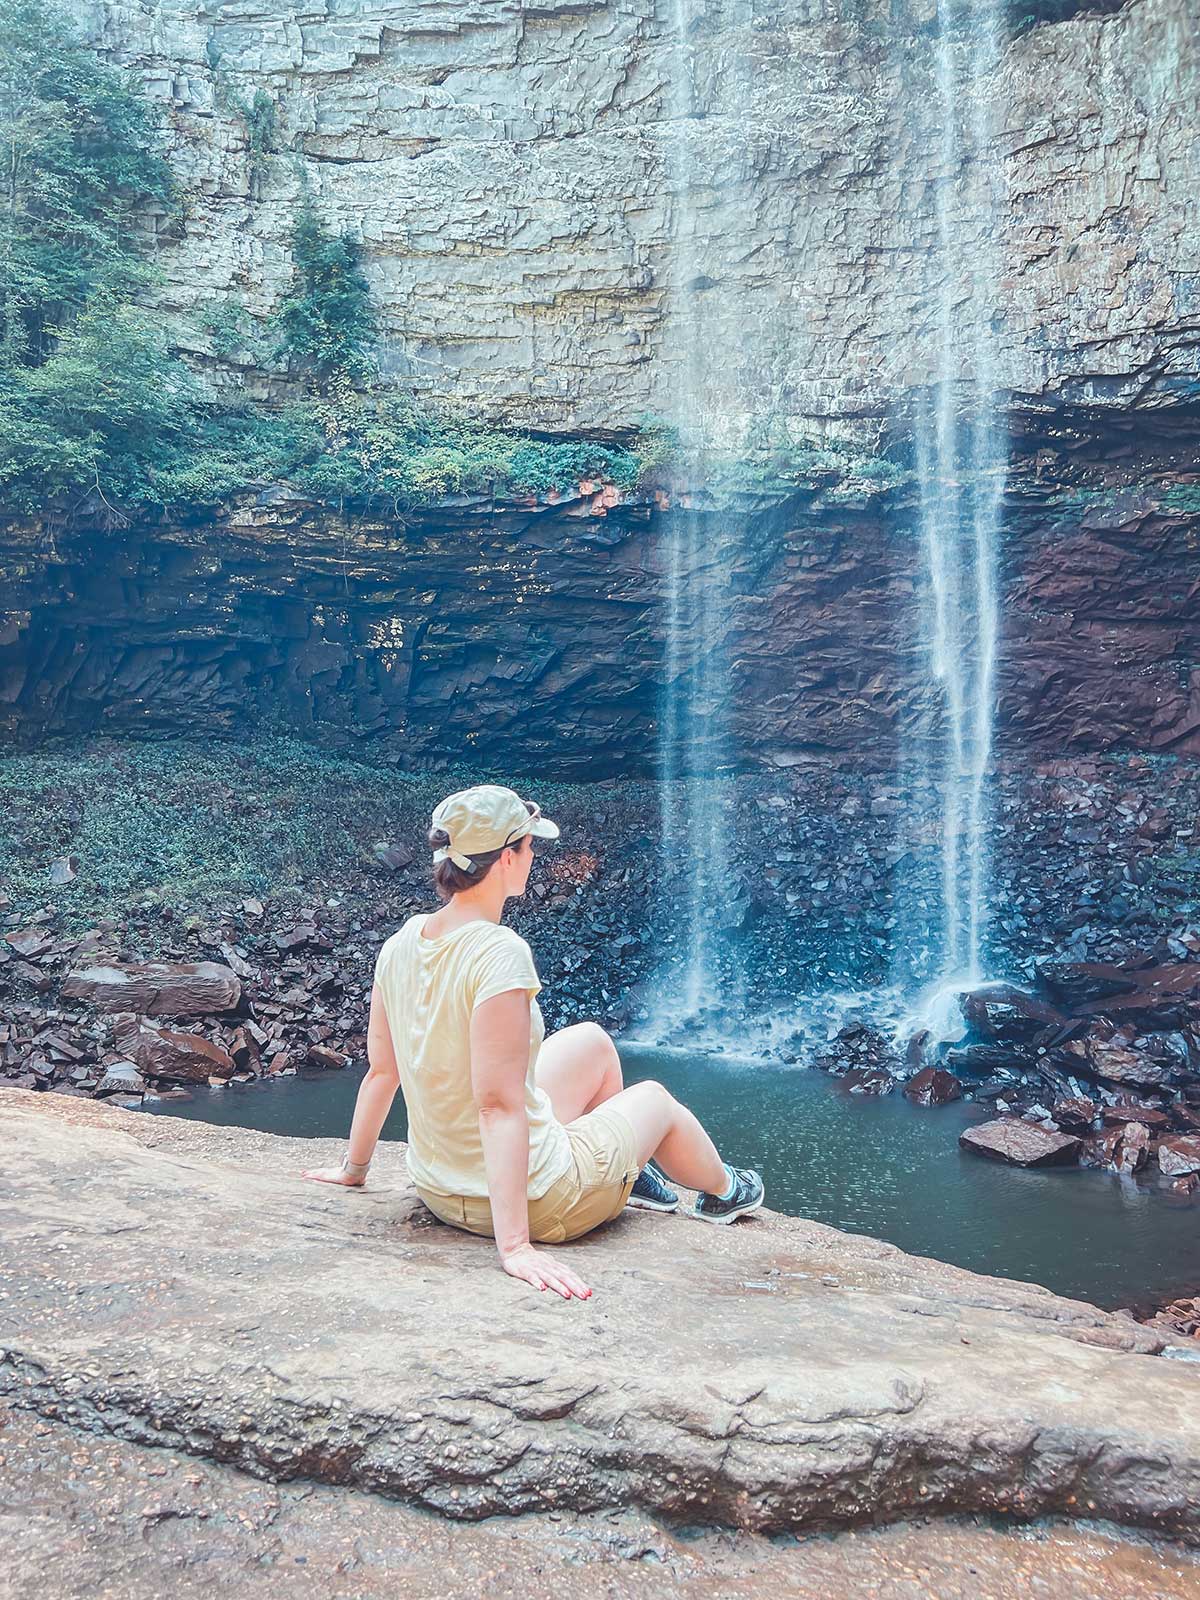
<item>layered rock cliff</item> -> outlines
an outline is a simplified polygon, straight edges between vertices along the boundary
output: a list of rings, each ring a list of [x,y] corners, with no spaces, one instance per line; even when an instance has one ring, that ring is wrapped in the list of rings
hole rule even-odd
[[[930,43],[934,0],[780,0],[764,10],[736,0],[696,5],[683,41],[672,8],[655,0],[469,0],[306,0],[305,5],[201,0],[69,0],[68,9],[104,59],[129,66],[168,113],[172,160],[188,192],[186,219],[156,242],[167,282],[158,299],[174,340],[208,366],[217,385],[278,394],[254,338],[290,275],[288,235],[305,184],[325,218],[359,236],[384,327],[384,371],[420,391],[543,430],[620,429],[670,407],[687,354],[688,299],[703,309],[711,406],[747,407],[809,430],[874,436],[934,374],[938,180],[966,195],[971,175],[944,171]],[[997,133],[995,210],[965,204],[956,215],[958,257],[969,274],[975,242],[998,240],[999,308],[959,284],[953,338],[969,345],[972,318],[987,317],[999,388],[1013,396],[1125,407],[1166,405],[1198,395],[1197,45],[1190,0],[1136,0],[1122,7],[1011,6],[1007,41],[978,95]],[[670,290],[682,242],[690,265],[682,296]],[[245,310],[237,337],[214,338],[214,319],[228,330]]]
[[[608,492],[527,505],[459,503],[420,513],[407,523],[368,514],[337,515],[273,489],[211,522],[109,531],[10,523],[0,529],[0,727],[15,740],[93,730],[240,734],[277,726],[376,759],[425,768],[468,757],[553,779],[656,772],[660,713],[668,675],[663,621],[670,510],[645,497],[614,504]],[[1032,437],[1015,463],[1007,495],[997,721],[1000,746],[1030,761],[1102,751],[1200,754],[1200,637],[1197,484],[1189,433],[1100,438],[1083,427],[1073,435]],[[934,693],[914,618],[921,552],[904,494],[845,499],[817,487],[705,510],[704,567],[683,575],[682,586],[711,585],[721,597],[717,632],[683,639],[675,667],[686,673],[710,650],[729,663],[730,716],[739,766],[785,767],[822,757],[889,772]],[[699,730],[688,759],[704,771],[711,755]]]

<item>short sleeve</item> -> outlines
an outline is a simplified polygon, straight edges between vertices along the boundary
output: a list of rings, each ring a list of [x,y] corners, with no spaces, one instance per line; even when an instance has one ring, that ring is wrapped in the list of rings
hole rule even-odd
[[[540,991],[541,985],[528,944],[511,930],[506,930],[507,937],[490,939],[473,964],[470,996],[472,1009],[487,999],[512,989],[527,989],[532,996]]]
[[[383,942],[377,954],[373,974],[373,982],[379,985],[396,940],[394,934]]]

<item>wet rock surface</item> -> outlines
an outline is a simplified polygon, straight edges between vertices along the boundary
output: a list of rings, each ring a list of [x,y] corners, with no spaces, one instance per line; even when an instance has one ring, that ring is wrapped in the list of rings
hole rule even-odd
[[[53,1421],[238,1466],[265,1478],[304,1477],[383,1492],[456,1517],[632,1504],[668,1518],[780,1530],[835,1526],[908,1511],[1094,1515],[1200,1542],[1200,1367],[1185,1358],[1193,1342],[1030,1286],[981,1277],[815,1224],[774,1216],[716,1231],[685,1218],[630,1213],[570,1251],[596,1292],[585,1304],[548,1303],[495,1268],[491,1244],[433,1223],[404,1180],[399,1146],[379,1150],[368,1189],[348,1191],[299,1179],[299,1166],[334,1159],[341,1142],[300,1140],[142,1116],[95,1102],[3,1089],[5,1275],[0,1400]],[[186,1215],[188,1229],[148,1250],[145,1218]]]

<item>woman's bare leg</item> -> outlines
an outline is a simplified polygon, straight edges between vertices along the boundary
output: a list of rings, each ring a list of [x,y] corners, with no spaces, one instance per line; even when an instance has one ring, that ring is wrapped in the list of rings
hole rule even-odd
[[[725,1190],[729,1178],[713,1142],[696,1117],[658,1082],[645,1082],[625,1089],[618,1051],[608,1034],[596,1023],[584,1022],[557,1031],[543,1042],[535,1069],[535,1081],[548,1093],[557,1119],[565,1124],[604,1103],[621,1111],[634,1128],[638,1139],[638,1161],[641,1166],[653,1156],[668,1177],[689,1188],[719,1193]]]
[[[556,1031],[543,1042],[535,1067],[535,1081],[549,1096],[556,1118],[565,1125],[622,1091],[624,1086],[620,1059],[615,1044],[602,1027],[595,1022],[582,1022]]]
[[[659,1082],[647,1081],[623,1090],[608,1101],[612,1109],[619,1110],[633,1126],[638,1140],[638,1161],[643,1165],[652,1156],[669,1178],[688,1188],[715,1193],[724,1192],[730,1179],[714,1144],[695,1115],[678,1101]]]

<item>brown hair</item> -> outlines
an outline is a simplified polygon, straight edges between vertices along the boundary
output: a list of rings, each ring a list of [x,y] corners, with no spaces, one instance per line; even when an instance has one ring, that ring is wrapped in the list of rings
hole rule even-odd
[[[448,857],[433,865],[433,880],[435,891],[440,899],[447,903],[458,892],[474,887],[482,881],[506,848],[519,848],[524,838],[532,838],[531,834],[523,836],[511,844],[495,850],[472,855],[468,858],[475,864],[472,872],[460,868]],[[450,843],[450,835],[442,828],[429,828],[428,840],[432,849],[438,849]],[[528,813],[533,816],[534,808],[531,802],[524,801]]]

